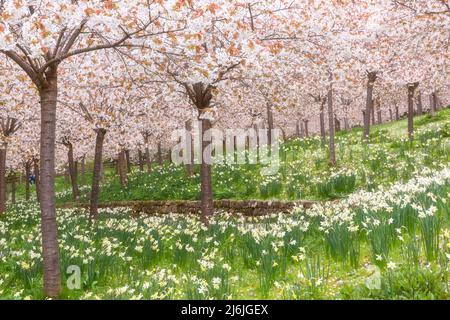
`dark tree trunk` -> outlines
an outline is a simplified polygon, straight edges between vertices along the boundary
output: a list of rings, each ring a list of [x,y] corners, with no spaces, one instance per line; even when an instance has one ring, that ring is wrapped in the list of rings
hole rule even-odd
[[[98,204],[100,189],[101,169],[102,165],[103,151],[103,145],[105,136],[107,131],[104,129],[96,129],[96,140],[94,160],[94,164],[93,173],[91,194],[90,201],[90,220],[95,219],[98,214]]]
[[[437,111],[437,96],[436,92],[433,92],[431,95],[431,107],[430,105],[431,111],[431,116],[435,116]]]
[[[141,149],[138,149],[138,153],[139,169],[142,173],[144,170],[143,155]]]
[[[4,214],[6,211],[6,153],[7,147],[6,145],[1,149],[0,150],[0,215]]]
[[[337,119],[337,118],[334,114],[335,124],[335,132],[337,132],[341,131],[341,123],[339,119]]]
[[[130,155],[130,151],[128,150],[126,150],[124,151],[126,159],[127,171],[129,173],[131,173],[132,167],[132,165]]]
[[[382,123],[382,112],[379,108],[377,111],[377,123],[380,124]]]
[[[399,108],[396,104],[395,109],[395,113],[396,121],[400,120],[399,112]]]
[[[301,138],[300,127],[300,122],[298,119],[296,122],[296,136],[297,138]]]
[[[418,92],[417,103],[417,113],[420,117],[423,113],[423,109],[422,96],[420,91]]]
[[[329,128],[329,151],[330,163],[331,167],[336,165],[335,143],[335,123],[334,119],[333,100],[333,90],[332,83],[331,83],[329,88],[327,100],[328,100],[328,106]],[[330,83],[331,81],[332,79],[332,75],[330,75]]]
[[[37,201],[40,202],[40,172],[39,163],[37,159],[35,159],[34,158],[33,163],[34,169],[33,167],[35,178],[35,185]]]
[[[308,129],[309,120],[305,120],[303,121],[304,125],[305,135],[307,139],[309,136],[309,127]]]
[[[69,142],[65,145],[68,147],[68,159],[69,171],[72,189],[73,201],[76,202],[78,198],[79,192],[78,184],[77,179],[77,171],[74,160],[73,151],[73,146],[71,142]]]
[[[393,113],[391,108],[389,108],[390,119],[391,123],[394,119],[393,118]]]
[[[375,119],[375,100],[372,101],[371,115],[371,119],[372,125],[375,125],[376,124]]]
[[[125,151],[121,151],[118,156],[118,161],[119,175],[121,188],[123,189],[126,187],[127,181],[127,177],[126,160]]]
[[[375,82],[377,78],[377,73],[375,72],[369,72],[368,75],[367,91],[366,104],[366,109],[364,115],[364,123],[363,140],[368,140],[370,135],[370,123],[371,113],[373,110],[373,91]]]
[[[29,178],[31,174],[31,166],[30,162],[26,162],[25,167],[25,197],[26,201],[29,201],[30,199],[30,183]]]
[[[430,105],[428,112],[431,116],[435,115],[433,113],[433,95],[431,94],[427,97],[429,97],[429,107]]]
[[[104,165],[104,161],[101,162],[100,171],[100,181],[101,183],[104,179],[105,172],[104,170],[105,166]]]
[[[414,93],[418,85],[418,83],[413,83],[415,84],[409,84],[408,87],[408,132],[409,140],[412,142],[414,139]]]
[[[325,123],[324,108],[326,100],[322,100],[322,104],[320,110],[320,128],[322,145],[325,146],[326,144],[326,136]]]
[[[54,187],[55,179],[55,148],[56,126],[56,113],[58,89],[57,84],[57,68],[54,66],[47,71],[47,86],[40,88],[41,120],[40,164],[40,183],[39,187],[40,191],[41,224],[42,240],[42,249],[44,276],[44,294],[49,297],[56,298],[60,295],[61,285],[59,255],[59,250],[57,238],[57,227],[55,203],[55,191]]]
[[[191,135],[192,127],[191,121],[186,121],[185,123],[186,137],[185,136],[186,141],[186,145],[185,149],[188,154],[189,162],[186,166],[186,171],[188,176],[190,177],[194,176],[195,172],[194,171],[194,157],[192,145],[193,143]]]
[[[304,126],[302,121],[301,120],[299,124],[300,130],[300,136],[301,138],[305,138],[305,133]]]
[[[74,170],[76,178],[78,179],[78,175],[79,169],[78,171],[79,167],[79,163],[76,159],[74,162]]]

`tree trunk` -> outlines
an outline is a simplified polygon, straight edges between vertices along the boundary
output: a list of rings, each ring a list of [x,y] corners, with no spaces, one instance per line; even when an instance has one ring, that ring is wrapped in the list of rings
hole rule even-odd
[[[147,172],[150,173],[152,169],[151,166],[151,161],[150,150],[148,146],[149,141],[148,140],[148,136],[146,136],[144,137],[145,149],[145,155],[147,168]]]
[[[364,115],[364,123],[363,140],[369,141],[370,131],[370,120],[371,116],[370,116],[373,109],[373,91],[375,82],[377,78],[377,73],[375,72],[371,72],[369,73],[368,74],[367,93],[366,102],[366,109]]]
[[[10,177],[12,177],[11,188],[11,200],[12,204],[16,204],[16,175],[14,174]]]
[[[123,189],[126,187],[127,181],[127,175],[126,160],[125,151],[120,151],[118,157],[118,161],[119,175],[121,188]]]
[[[161,142],[158,142],[158,151],[157,153],[158,163],[161,167],[163,164],[162,150],[162,146]]]
[[[56,126],[56,113],[58,89],[57,84],[57,68],[54,66],[47,71],[47,79],[48,85],[40,89],[41,121],[40,163],[40,183],[39,187],[40,191],[41,224],[42,240],[42,249],[44,276],[44,295],[55,299],[60,295],[61,285],[59,255],[59,250],[57,238],[57,227],[55,203],[55,148]]]
[[[305,120],[303,121],[304,125],[305,133],[305,137],[308,138],[309,136],[309,127],[308,129],[309,120]]]
[[[94,163],[92,183],[92,187],[90,201],[90,220],[95,219],[98,214],[98,204],[100,189],[101,170],[102,164],[103,145],[106,132],[108,132],[104,129],[96,129],[96,143],[95,148]]]
[[[209,224],[209,219],[213,214],[214,207],[213,202],[212,177],[211,165],[206,162],[204,156],[205,149],[206,150],[211,142],[206,141],[202,138],[201,149],[201,202],[202,222],[207,225]],[[201,132],[201,136],[204,137],[205,136],[205,132],[212,128],[211,120],[207,119],[201,119],[201,123],[202,127]]]
[[[77,179],[77,172],[74,161],[73,151],[73,147],[72,143],[68,142],[67,144],[68,150],[68,157],[69,171],[72,189],[73,201],[76,202],[78,198],[79,192],[78,184]]]
[[[395,109],[395,113],[396,121],[400,120],[399,112],[399,108],[396,104]]]
[[[326,144],[326,138],[325,121],[324,110],[325,100],[323,100],[322,103],[320,110],[320,128],[322,145],[325,146]]]
[[[130,151],[128,150],[126,150],[124,151],[126,159],[127,171],[129,173],[131,173],[132,167],[132,165],[130,155]]]
[[[142,173],[144,170],[143,155],[141,149],[138,149],[139,166],[139,169]]]
[[[29,201],[30,199],[30,183],[29,178],[31,174],[31,165],[28,161],[25,165],[25,177],[26,175],[25,182],[25,197],[26,201]]]
[[[341,121],[338,119],[337,119],[336,115],[334,115],[335,123],[335,132],[337,132],[341,131]]]
[[[376,110],[376,124],[381,124],[382,119],[382,115],[380,99],[379,98],[375,100],[373,106],[375,112]],[[375,123],[375,114],[373,114],[373,117]]]
[[[78,160],[75,160],[74,163],[74,168],[75,176],[77,179],[78,181],[78,173],[79,165]]]
[[[393,120],[393,115],[392,108],[389,108],[390,119],[391,123],[394,119]]]
[[[6,157],[7,145],[5,144],[0,150],[0,216],[3,215],[6,211]]]
[[[375,102],[373,99],[372,103],[371,114],[371,121],[372,125],[375,125],[376,124],[375,119]]]
[[[438,111],[442,109],[442,107],[444,107],[442,100],[439,98],[437,92],[435,92],[435,99],[436,111]]]
[[[336,165],[335,143],[335,123],[334,119],[333,100],[333,89],[331,81],[332,81],[332,76],[330,73],[330,85],[328,93],[328,106],[329,128],[329,151],[330,163],[331,167]]]
[[[304,128],[303,121],[300,121],[299,125],[300,129],[300,136],[301,138],[305,138],[305,132]]]
[[[213,96],[212,93],[212,86],[206,86],[200,82],[190,86],[186,85],[187,92],[191,101],[197,108],[198,112],[199,128],[201,156],[199,155],[200,162],[201,192],[201,220],[205,225],[209,225],[209,217],[213,215],[214,207],[213,198],[211,165],[209,159],[205,159],[205,151],[210,145],[211,141],[205,141],[204,136],[207,131],[212,128],[211,120],[204,115],[208,113]],[[208,154],[206,155],[209,157],[212,155]]]
[[[423,113],[423,109],[422,96],[420,91],[418,92],[417,103],[417,113],[420,117]]]
[[[414,139],[414,93],[418,85],[419,84],[415,83],[413,84],[409,84],[408,87],[408,132],[409,140],[412,142]]]
[[[433,92],[431,96],[431,116],[435,116],[437,111],[437,96],[436,92]]]
[[[104,180],[105,172],[105,165],[104,161],[101,162],[100,173],[100,183]]]
[[[33,163],[34,169],[33,167],[35,178],[35,185],[37,201],[40,202],[40,172],[39,163],[37,159],[35,159],[34,158]]]

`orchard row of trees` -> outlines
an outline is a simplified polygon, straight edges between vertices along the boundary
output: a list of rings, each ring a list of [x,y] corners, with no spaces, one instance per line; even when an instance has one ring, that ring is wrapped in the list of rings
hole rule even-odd
[[[54,187],[56,172],[68,166],[72,180],[74,201],[80,192],[76,184],[77,163],[94,162],[90,215],[96,220],[103,159],[117,159],[122,184],[126,183],[126,163],[131,151],[137,151],[138,157],[151,170],[153,160],[161,161],[163,150],[169,150],[175,142],[170,139],[172,130],[185,127],[192,130],[193,119],[200,120],[203,132],[214,126],[220,128],[281,127],[287,135],[321,134],[324,142],[327,130],[331,165],[335,165],[334,144],[335,129],[364,125],[363,139],[368,140],[371,124],[395,119],[406,113],[409,120],[409,139],[414,140],[413,113],[432,112],[449,102],[449,81],[448,77],[450,8],[446,0],[390,1],[262,0],[258,1],[194,0],[89,0],[24,0],[4,1],[0,2],[0,87],[0,213],[5,212],[5,173],[21,170],[38,172],[38,198],[41,209],[44,292],[48,297],[57,297],[61,290]],[[201,161],[202,220],[206,223],[213,212],[213,197],[210,165]],[[208,148],[208,142],[203,141],[202,149]]]

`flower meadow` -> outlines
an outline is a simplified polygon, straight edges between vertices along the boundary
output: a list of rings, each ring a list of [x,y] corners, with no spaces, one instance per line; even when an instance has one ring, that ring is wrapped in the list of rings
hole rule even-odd
[[[104,209],[94,223],[90,224],[86,213],[81,209],[58,209],[59,239],[63,280],[63,298],[70,299],[348,299],[449,299],[450,231],[449,224],[450,166],[444,166],[439,170],[424,169],[408,181],[379,187],[371,191],[359,190],[343,200],[316,204],[310,209],[296,208],[289,214],[274,214],[262,217],[248,217],[232,215],[222,212],[216,214],[208,226],[203,225],[195,215],[131,215],[129,209]],[[0,297],[8,299],[41,299],[42,272],[39,212],[37,205],[20,203],[12,207],[4,219],[0,220]],[[66,284],[70,279],[69,266],[79,266],[81,273],[80,288],[71,290]]]

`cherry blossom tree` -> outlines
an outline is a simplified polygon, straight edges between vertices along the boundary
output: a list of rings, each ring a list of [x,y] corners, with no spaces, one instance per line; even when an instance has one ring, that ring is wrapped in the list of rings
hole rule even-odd
[[[60,290],[60,278],[57,237],[54,182],[56,113],[58,92],[58,72],[60,64],[69,58],[89,52],[132,44],[130,39],[146,36],[150,37],[169,32],[172,26],[166,24],[173,19],[161,19],[167,11],[162,1],[153,2],[134,0],[121,1],[120,7],[112,1],[50,1],[20,0],[2,2],[0,9],[0,52],[16,63],[25,73],[35,85],[39,93],[41,112],[41,140],[40,161],[41,179],[40,184],[41,192],[42,234],[44,269],[44,293],[50,297],[58,297]]]

